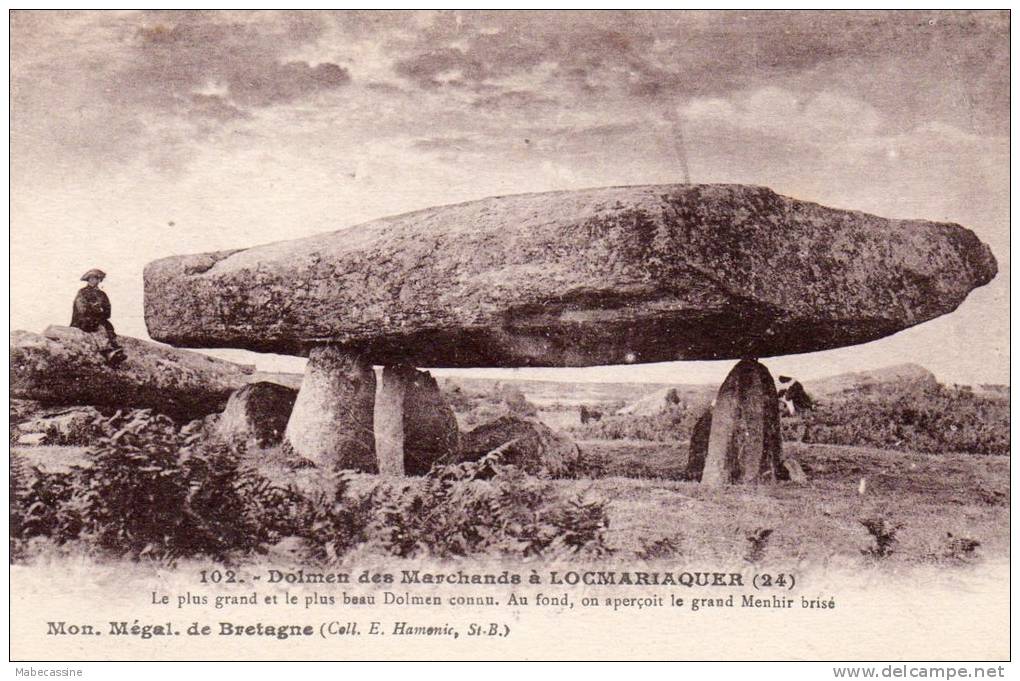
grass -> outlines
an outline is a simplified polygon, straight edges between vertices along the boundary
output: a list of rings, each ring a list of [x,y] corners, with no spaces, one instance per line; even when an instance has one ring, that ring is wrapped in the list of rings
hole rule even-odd
[[[979,455],[930,455],[845,446],[788,444],[784,447],[806,468],[811,482],[806,486],[783,484],[706,489],[697,483],[677,480],[686,463],[686,444],[587,441],[580,444],[585,453],[612,463],[607,478],[569,483],[611,499],[609,544],[618,551],[638,553],[644,544],[680,536],[684,558],[733,560],[747,552],[747,536],[759,528],[774,529],[765,551],[767,559],[856,564],[872,539],[859,520],[877,516],[905,526],[897,533],[897,549],[887,558],[894,563],[925,562],[945,553],[944,545],[961,536],[979,541],[982,556],[1009,556],[1009,458]],[[868,478],[868,491],[863,496],[857,491],[861,477]],[[625,470],[637,473],[634,477],[620,475]]]
[[[583,441],[579,443],[587,460],[598,462],[585,478],[550,481],[557,493],[607,501],[609,524],[605,541],[619,559],[636,558],[658,541],[657,555],[718,564],[742,563],[749,550],[748,536],[760,529],[773,529],[760,559],[765,563],[861,566],[867,559],[860,553],[874,543],[860,521],[866,518],[884,518],[889,524],[901,524],[894,551],[882,560],[893,566],[925,563],[958,557],[952,541],[971,540],[981,543],[970,559],[1009,558],[1009,458],[983,455],[933,455],[845,446],[788,444],[784,447],[808,470],[809,485],[780,484],[709,489],[680,479],[686,463],[686,444],[637,441]],[[18,448],[14,450],[46,469],[61,468],[82,455],[81,449],[64,447]],[[267,462],[262,471],[281,482],[292,482],[306,491],[325,490],[324,476],[313,467],[291,471]],[[365,475],[352,478],[356,487],[415,485],[414,479],[388,479]],[[861,477],[868,479],[866,495],[857,492]]]

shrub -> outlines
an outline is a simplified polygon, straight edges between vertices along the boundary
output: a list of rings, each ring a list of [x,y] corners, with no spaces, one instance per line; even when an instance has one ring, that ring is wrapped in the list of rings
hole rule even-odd
[[[383,503],[379,516],[377,532],[384,550],[399,556],[455,557],[484,552],[529,556],[560,553],[601,555],[610,552],[604,540],[608,522],[604,502],[585,502],[582,498],[563,499],[554,493],[551,484],[526,475],[515,467],[498,463],[498,456],[490,455],[477,462],[435,468],[424,481],[392,493]]]
[[[859,521],[874,539],[875,545],[862,550],[862,553],[876,559],[886,558],[893,553],[893,547],[898,541],[896,537],[897,532],[905,526],[901,523],[891,523],[880,517],[863,519]]]
[[[606,415],[600,420],[572,426],[567,431],[577,439],[594,439],[613,440],[634,439],[666,442],[681,441],[689,439],[698,418],[704,410],[704,406],[694,407],[683,402],[665,408],[663,412],[653,415]]]
[[[251,469],[241,466],[239,458],[225,447],[202,448],[183,436],[171,419],[143,410],[97,419],[103,434],[92,451],[91,466],[73,467],[69,473],[45,473],[35,468],[29,485],[22,466],[12,478],[12,497],[21,509],[16,527],[12,522],[12,541],[47,535],[59,544],[79,537],[97,549],[138,558],[146,557],[172,561],[184,556],[207,556],[226,561],[233,552],[260,551],[291,531],[290,515],[295,493],[277,487]]]
[[[664,537],[651,542],[644,539],[640,539],[641,549],[635,553],[641,560],[654,560],[671,558],[677,555],[681,552],[682,544],[682,539],[680,535],[675,535],[671,537]]]
[[[74,481],[70,473],[48,473],[27,465],[21,457],[15,456],[11,458],[10,503],[10,532],[12,547],[22,548],[25,541],[34,537],[50,537],[59,545],[78,537],[82,528],[82,518],[75,502],[75,490]]]
[[[369,491],[355,492],[350,475],[335,474],[329,492],[310,496],[290,487],[280,487],[243,463],[242,457],[226,445],[207,446],[191,431],[180,432],[170,419],[147,412],[130,412],[102,420],[103,436],[91,452],[91,465],[72,468],[69,473],[50,473],[28,468],[18,456],[11,461],[11,560],[21,556],[24,541],[40,535],[61,543],[80,538],[90,548],[114,554],[173,562],[184,557],[210,557],[221,562],[264,550],[288,536],[303,539],[315,561],[337,562],[353,548],[365,543],[397,556],[463,556],[480,552],[507,553],[527,556],[551,553],[604,555],[607,516],[604,502],[559,497],[548,483],[533,478],[491,456],[477,462],[434,468],[430,475],[396,490],[377,485]]]
[[[937,384],[924,386],[886,384],[878,388],[863,387],[846,393],[818,406],[815,410],[801,415],[807,430],[807,441],[814,443],[864,446],[935,453],[965,452],[977,454],[1008,454],[1010,450],[1009,425],[1009,402],[1000,398],[977,395],[969,390],[945,387]],[[785,424],[784,437],[791,437],[790,426]]]
[[[289,527],[291,533],[304,539],[309,548],[313,559],[329,563],[337,563],[348,551],[368,540],[368,529],[374,517],[378,503],[376,491],[366,494],[355,494],[351,487],[351,479],[346,474],[337,474],[334,479],[334,488],[331,494],[322,493],[311,498],[298,496],[296,500],[298,511],[292,516],[293,520]]]
[[[293,489],[278,486],[242,462],[239,453],[223,444],[186,457],[183,464],[189,489],[184,512],[189,521],[182,529],[186,530],[176,543],[179,551],[187,555],[209,555],[223,560],[235,552],[248,553],[265,551],[267,547],[294,533],[295,522],[303,508],[303,497]]]
[[[178,463],[176,450],[166,446],[133,447],[129,438],[124,436],[104,441],[95,452],[92,466],[75,470],[77,495],[83,506],[84,531],[98,547],[111,551],[128,553],[134,556],[173,557],[179,553],[175,548],[191,529],[186,506],[190,490],[185,471]]]
[[[769,528],[758,528],[745,537],[749,544],[745,559],[748,563],[759,563],[764,557],[768,542],[774,530]]]
[[[967,537],[955,537],[951,532],[947,532],[938,549],[926,554],[926,558],[935,562],[948,561],[960,563],[969,562],[975,558],[977,548],[981,545],[980,541]]]
[[[23,555],[22,539],[24,532],[24,525],[25,511],[24,496],[29,480],[29,473],[22,457],[12,453],[9,462],[9,560],[12,564]]]

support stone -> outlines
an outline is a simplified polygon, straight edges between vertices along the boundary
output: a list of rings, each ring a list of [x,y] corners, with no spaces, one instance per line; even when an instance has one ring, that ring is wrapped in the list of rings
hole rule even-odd
[[[719,390],[712,417],[707,454],[701,479],[702,484],[715,487],[733,483],[748,483],[778,480],[781,476],[781,443],[778,400],[773,378],[765,366],[753,359],[742,359],[730,373]]]
[[[295,453],[312,461],[319,466],[336,469],[351,469],[367,472],[377,472],[373,428],[373,416],[375,397],[375,375],[371,365],[362,357],[345,353],[335,346],[324,345],[311,349],[305,373],[284,437]]]
[[[430,374],[406,365],[392,365],[383,367],[381,385],[376,399],[375,418],[375,440],[380,472],[397,475],[426,473],[434,463],[447,458],[457,451],[459,435],[455,415],[442,396],[436,381]]]
[[[384,366],[375,405],[375,444],[380,473],[391,475],[405,475],[404,452],[405,435],[404,431],[405,403],[409,383],[413,381],[414,369],[404,365]]]

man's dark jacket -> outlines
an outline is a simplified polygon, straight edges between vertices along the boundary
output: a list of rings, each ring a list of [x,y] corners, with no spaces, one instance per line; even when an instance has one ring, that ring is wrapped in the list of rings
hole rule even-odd
[[[102,290],[97,287],[86,286],[81,289],[75,298],[72,315],[71,326],[87,332],[95,332],[111,315],[111,306],[109,298]]]

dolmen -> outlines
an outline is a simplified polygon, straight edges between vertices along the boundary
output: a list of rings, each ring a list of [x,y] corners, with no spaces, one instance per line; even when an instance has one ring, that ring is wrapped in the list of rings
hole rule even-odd
[[[234,391],[248,383],[254,374],[254,367],[221,360],[201,353],[183,350],[127,336],[117,337],[126,352],[126,360],[113,368],[98,350],[106,341],[76,328],[51,325],[40,334],[19,330],[12,331],[10,337],[10,396],[14,399],[32,400],[42,405],[85,405],[124,408],[150,408],[172,417],[186,421],[222,411]]]
[[[991,281],[998,268],[988,246],[960,225],[914,220],[892,220],[788,198],[763,187],[736,185],[653,185],[496,197],[389,217],[331,233],[244,249],[164,258],[145,267],[145,319],[151,337],[175,346],[197,348],[229,347],[310,357],[285,437],[297,453],[318,462],[370,471],[399,471],[401,440],[407,449],[417,407],[411,393],[413,367],[571,367],[692,360],[740,360],[720,391],[712,420],[703,484],[716,485],[781,478],[776,387],[760,358],[824,350],[872,341],[955,310],[972,290]],[[384,366],[380,394],[401,416],[386,417],[384,437],[377,437],[374,364]]]

